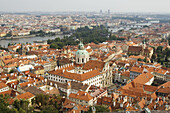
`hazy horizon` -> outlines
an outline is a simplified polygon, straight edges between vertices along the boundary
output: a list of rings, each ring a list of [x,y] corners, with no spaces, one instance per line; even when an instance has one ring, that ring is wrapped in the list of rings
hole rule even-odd
[[[109,11],[115,13],[124,12],[134,12],[153,13],[170,13],[170,9],[169,4],[170,4],[170,0],[61,0],[63,1],[55,0],[0,0],[0,11],[3,12],[69,12],[73,11],[94,12],[98,12],[101,10],[104,12],[108,11],[109,8],[111,10]]]

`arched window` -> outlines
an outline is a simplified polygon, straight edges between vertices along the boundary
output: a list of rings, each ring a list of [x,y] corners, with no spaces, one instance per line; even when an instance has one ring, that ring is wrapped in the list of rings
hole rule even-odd
[[[84,58],[82,58],[82,64],[84,62]]]
[[[79,63],[79,59],[78,57],[78,61]]]

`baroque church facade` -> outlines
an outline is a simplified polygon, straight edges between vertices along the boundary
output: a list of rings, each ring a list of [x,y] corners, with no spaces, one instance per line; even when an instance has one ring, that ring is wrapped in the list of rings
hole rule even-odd
[[[79,46],[78,47],[78,51],[76,52],[75,61],[74,63],[69,64],[61,66],[55,68],[55,70],[48,72],[48,79],[57,82],[62,83],[66,83],[70,81],[80,82],[81,83],[85,84],[98,86],[103,87],[107,87],[111,85],[112,83],[112,70],[109,64],[109,62],[104,62],[96,60],[90,60],[90,58],[89,54],[84,47],[83,43],[80,42]]]

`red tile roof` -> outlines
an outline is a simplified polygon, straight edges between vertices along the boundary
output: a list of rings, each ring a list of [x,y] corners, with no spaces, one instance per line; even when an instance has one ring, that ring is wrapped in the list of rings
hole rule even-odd
[[[89,101],[94,98],[91,96],[89,96],[91,95],[86,92],[82,91],[78,91],[77,94],[71,93],[69,96],[69,98],[73,98],[81,100]]]
[[[0,83],[0,89],[7,87],[7,85],[5,83],[1,82]]]
[[[29,92],[25,92],[27,93],[24,93],[20,95],[16,96],[16,99],[29,99],[35,96],[31,93]]]

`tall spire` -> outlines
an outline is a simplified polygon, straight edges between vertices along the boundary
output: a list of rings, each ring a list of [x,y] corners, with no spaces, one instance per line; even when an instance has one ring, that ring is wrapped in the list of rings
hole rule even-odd
[[[79,47],[77,47],[81,50],[84,50],[84,45],[80,40]]]
[[[145,50],[146,46],[146,42],[145,44],[146,41],[144,37],[143,47]]]

